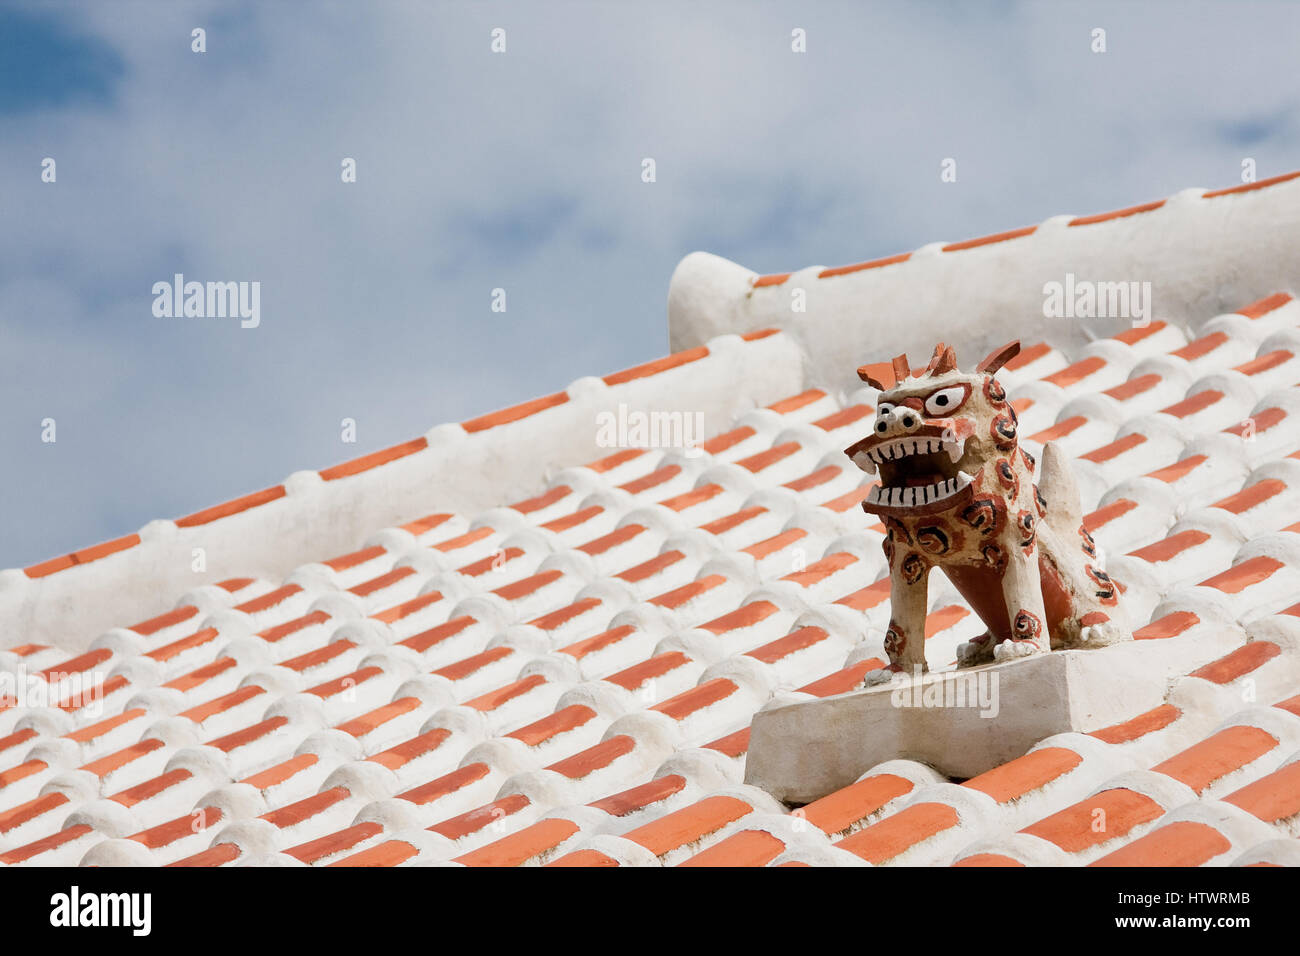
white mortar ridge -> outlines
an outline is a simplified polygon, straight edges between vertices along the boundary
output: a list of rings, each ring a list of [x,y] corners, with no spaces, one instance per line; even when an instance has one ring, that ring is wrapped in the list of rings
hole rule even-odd
[[[820,266],[802,269],[780,284],[754,288],[755,273],[720,257],[696,251],[682,260],[674,273],[668,294],[671,348],[686,349],[724,331],[746,332],[775,325],[793,333],[809,356],[812,379],[832,383],[850,379],[854,367],[844,368],[843,354],[893,356],[924,341],[948,341],[960,356],[985,354],[1008,339],[1007,316],[1043,323],[1044,284],[1062,281],[1067,273],[1101,281],[1149,280],[1156,291],[1157,318],[1170,314],[1209,317],[1296,284],[1295,262],[1300,251],[1300,182],[1293,180],[1238,194],[1203,198],[1203,190],[1183,190],[1158,209],[1071,228],[1061,216],[1047,220],[1031,235],[945,253],[935,243],[913,253],[908,261],[819,279]],[[1078,350],[1095,337],[1122,331],[1129,320],[1060,321],[1048,338],[1059,347]],[[791,289],[805,289],[806,313],[791,311]]]

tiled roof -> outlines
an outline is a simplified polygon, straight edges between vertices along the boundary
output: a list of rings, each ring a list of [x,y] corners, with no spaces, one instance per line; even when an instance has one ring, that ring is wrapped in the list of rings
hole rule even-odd
[[[1189,642],[1205,629],[1231,635],[1236,649],[1175,679],[1162,705],[1095,732],[1055,734],[1018,758],[958,783],[911,759],[888,759],[845,787],[796,809],[743,782],[751,719],[763,706],[846,693],[882,663],[889,594],[880,527],[857,507],[871,486],[841,451],[862,435],[877,393],[811,383],[717,427],[698,454],[630,447],[555,473],[510,504],[412,513],[279,576],[251,573],[178,593],[172,609],[68,649],[6,633],[0,673],[36,675],[50,706],[0,699],[0,864],[9,865],[890,865],[1297,865],[1300,854],[1300,303],[1282,291],[1205,321],[1180,314],[1076,348],[1032,342],[1001,372],[1031,450],[1053,438],[1075,459],[1086,519],[1141,626],[1137,640]],[[689,364],[788,337],[765,329],[603,378],[600,388],[642,387],[665,402]],[[928,659],[951,667],[958,644],[984,629],[957,592],[936,575],[927,632]],[[510,424],[555,425],[546,415],[586,393],[579,387],[457,426],[470,436]],[[26,569],[28,579],[65,575],[152,542],[142,533]],[[174,522],[180,530],[256,513],[294,495],[293,481]],[[327,483],[385,469],[431,449],[425,438],[317,473]],[[81,675],[99,675],[102,697],[88,705],[72,696]],[[1135,220],[1155,204],[1113,214]]]

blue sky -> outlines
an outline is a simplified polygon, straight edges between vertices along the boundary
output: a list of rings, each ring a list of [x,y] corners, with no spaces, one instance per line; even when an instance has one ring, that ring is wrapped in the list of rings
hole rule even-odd
[[[1254,158],[1261,178],[1300,167],[1300,83],[1293,68],[1300,5],[1237,3],[627,3],[565,2],[159,3],[6,4],[0,23],[0,567],[21,566],[275,483],[297,469],[317,468],[667,352],[665,298],[670,271],[685,253],[705,248],[762,272],[838,264],[1161,197],[1186,187],[1237,184],[1243,158]],[[261,282],[262,323],[153,316],[151,286],[179,271],[191,279]],[[358,183],[340,183],[341,158],[357,159]],[[958,160],[958,182],[939,182],[944,157]],[[508,312],[491,312],[491,289],[507,289]],[[340,441],[342,418],[357,420],[357,444]],[[57,160],[57,183],[40,182],[42,158]],[[793,28],[807,30],[807,53],[790,52]],[[506,53],[490,52],[492,28],[506,29]],[[190,51],[193,28],[207,30],[207,53]],[[656,159],[657,182],[640,181],[642,158]],[[44,418],[57,421],[57,442],[40,441]],[[1089,49],[1095,27],[1106,29],[1107,52]]]

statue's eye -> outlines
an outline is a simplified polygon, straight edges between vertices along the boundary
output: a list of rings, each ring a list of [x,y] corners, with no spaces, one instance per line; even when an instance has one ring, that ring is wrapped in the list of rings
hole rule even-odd
[[[960,386],[956,386],[937,391],[929,396],[924,404],[927,414],[934,416],[946,414],[955,410],[964,403],[967,393],[967,388]]]
[[[894,405],[887,403],[880,403],[876,410],[878,416],[884,416],[894,409]]]

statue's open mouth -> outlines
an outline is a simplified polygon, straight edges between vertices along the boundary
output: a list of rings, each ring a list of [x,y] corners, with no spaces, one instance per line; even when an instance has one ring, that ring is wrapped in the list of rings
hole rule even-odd
[[[870,438],[851,451],[853,460],[868,473],[879,472],[880,484],[872,489],[863,504],[864,510],[878,513],[894,509],[923,512],[948,508],[962,500],[973,479],[972,475],[958,468],[965,452],[965,440],[953,438],[951,433],[924,428],[902,437],[880,439]]]

